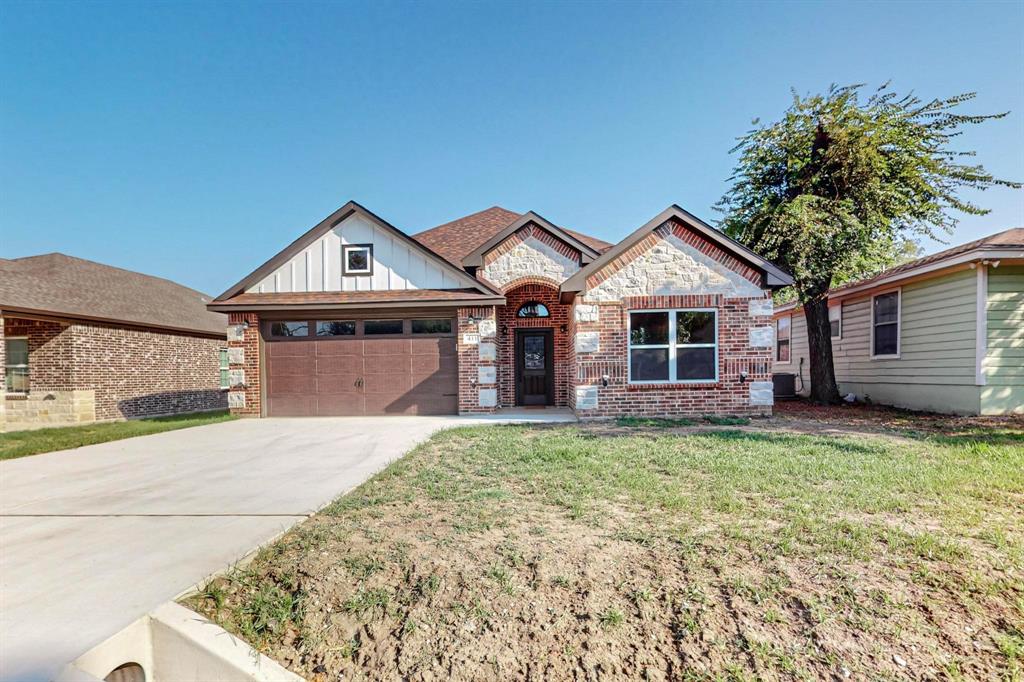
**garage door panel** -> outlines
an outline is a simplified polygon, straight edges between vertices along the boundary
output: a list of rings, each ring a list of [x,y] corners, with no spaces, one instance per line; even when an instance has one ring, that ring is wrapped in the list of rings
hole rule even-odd
[[[358,382],[362,375],[354,374],[343,375],[342,374],[326,376],[320,375],[316,377],[316,391],[317,395],[358,395],[363,392]]]
[[[337,340],[321,341],[316,342],[316,356],[345,356],[362,357],[363,351],[363,341],[356,339],[335,339]]]
[[[268,415],[278,417],[301,416],[308,416],[315,413],[315,399],[311,396],[275,396],[268,399]]]
[[[368,339],[364,341],[364,356],[387,355],[394,355],[407,356],[409,353],[410,343],[409,339]]]
[[[379,356],[368,356],[364,358],[364,368],[363,370],[366,375],[377,374],[385,374],[389,375],[400,374],[408,374],[412,371],[411,358],[409,355],[383,355]]]
[[[411,374],[392,375],[386,374],[368,374],[364,376],[363,387],[364,394],[369,395],[391,395],[398,396],[408,391],[413,387]]]
[[[316,374],[322,376],[322,375],[343,374],[352,374],[359,375],[363,370],[363,360],[362,356],[349,355],[335,355],[333,356],[318,356],[316,359]]]
[[[453,337],[418,337],[412,334],[402,337],[316,338],[282,341],[269,340],[265,345],[267,365],[267,405],[270,416],[298,416],[305,415],[338,416],[371,414],[452,414],[457,412],[458,364],[456,341]]]
[[[362,395],[358,394],[352,395],[319,395],[317,398],[317,409],[316,414],[319,416],[359,416],[365,414],[364,399]]]
[[[292,357],[310,357],[314,355],[315,351],[314,345],[307,341],[298,341],[288,342],[282,341],[280,342],[266,344],[266,356],[276,358],[274,359]]]
[[[314,375],[310,374],[305,375],[297,375],[273,376],[268,382],[268,391],[270,395],[277,396],[309,395],[315,392],[316,380]]]

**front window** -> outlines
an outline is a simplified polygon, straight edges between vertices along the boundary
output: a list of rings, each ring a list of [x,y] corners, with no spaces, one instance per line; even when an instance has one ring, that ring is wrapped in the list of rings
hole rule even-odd
[[[785,363],[791,361],[791,316],[787,316],[776,319],[776,361]]]
[[[841,338],[842,332],[841,328],[842,316],[842,309],[841,304],[839,304],[828,308],[830,327],[830,335],[832,339],[837,339]]]
[[[219,350],[219,380],[221,389],[226,389],[230,387],[229,378],[229,368],[228,351],[225,347]]]
[[[281,321],[271,323],[271,335],[277,337],[305,337],[309,335],[309,325],[308,321]]]
[[[717,311],[698,309],[694,310],[643,311],[631,312],[629,316],[629,361],[630,379],[631,383],[654,382],[689,383],[717,381]]]
[[[524,304],[517,310],[517,317],[522,318],[544,318],[549,317],[550,314],[548,308],[542,303],[533,301]]]
[[[900,291],[895,291],[872,297],[872,357],[898,357],[899,353],[900,299]]]
[[[372,245],[347,245],[343,247],[343,266],[345,275],[368,275],[372,274]]]
[[[5,340],[5,381],[6,391],[13,393],[27,393],[29,389],[29,362],[28,339],[24,337],[10,337]]]

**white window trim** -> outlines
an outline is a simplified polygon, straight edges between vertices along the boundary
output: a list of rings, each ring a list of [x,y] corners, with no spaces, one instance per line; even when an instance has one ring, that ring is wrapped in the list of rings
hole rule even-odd
[[[231,382],[230,379],[230,361],[228,348],[225,347],[218,349],[218,364],[219,368],[218,373],[218,378],[220,386],[220,390],[229,390]],[[220,373],[226,370],[228,373],[226,383],[220,383]],[[221,365],[220,360],[222,353],[225,360],[225,364]]]
[[[673,308],[671,309],[635,309],[627,310],[627,369],[628,383],[632,385],[686,384],[710,384],[719,382],[718,308]],[[713,379],[700,379],[680,380],[676,379],[677,364],[676,360],[678,347],[675,342],[676,336],[676,316],[677,312],[713,312],[715,339],[713,344],[682,344],[681,347],[714,347],[714,369],[715,373]],[[631,317],[632,313],[667,313],[669,323],[668,336],[669,344],[651,344],[635,345],[631,343]],[[667,348],[669,352],[668,362],[669,370],[669,379],[641,380],[633,380],[632,373],[631,349],[658,348]]]
[[[831,311],[834,309],[838,311],[839,332],[838,335],[830,335],[831,340],[841,340],[843,333],[843,310],[842,301],[836,305],[832,305],[828,306],[830,328],[831,326]]]
[[[869,323],[870,327],[869,354],[871,360],[879,360],[900,359],[902,347],[901,343],[902,327],[902,287],[877,292],[871,296],[869,308]],[[896,347],[897,349],[895,354],[876,355],[874,351],[875,346],[874,341],[875,334],[874,303],[875,298],[893,293],[897,293],[897,317],[896,322],[897,330]]]
[[[343,276],[371,276],[373,273],[373,260],[372,245],[368,244],[347,244],[342,246],[342,272]],[[348,255],[350,251],[358,251],[356,250],[366,251],[367,257],[367,267],[364,269],[350,269],[348,266]]]
[[[775,337],[774,350],[774,362],[778,364],[787,365],[793,363],[793,314],[782,315],[775,319],[774,332]],[[779,360],[779,346],[781,339],[779,332],[779,327],[778,322],[782,319],[788,319],[789,323],[789,339],[788,337],[790,356],[788,360]]]
[[[11,390],[7,390],[6,385],[6,370],[9,368],[21,368],[30,369],[30,363],[16,364],[7,363],[6,348],[5,350],[5,363],[4,368],[5,372],[4,381],[0,388],[8,395],[23,396],[28,395],[28,391]],[[28,344],[28,336],[5,336],[3,341],[12,340],[25,340]]]

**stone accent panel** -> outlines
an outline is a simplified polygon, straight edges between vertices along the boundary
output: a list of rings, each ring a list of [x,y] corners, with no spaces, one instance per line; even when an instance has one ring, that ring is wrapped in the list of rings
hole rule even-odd
[[[6,400],[4,420],[0,424],[0,431],[13,431],[90,423],[96,421],[95,398],[95,391],[89,390],[53,391],[43,390],[24,396],[11,396]]]
[[[459,372],[459,393],[458,402],[460,414],[477,413],[493,413],[497,405],[497,392],[494,388],[486,389],[481,388],[481,377],[492,372],[496,375],[497,346],[501,339],[494,339],[484,342],[479,341],[482,324],[487,330],[488,322],[495,322],[495,307],[458,308],[457,315],[457,345]],[[491,405],[490,394],[484,394],[485,389],[494,392],[494,401]],[[478,340],[474,343],[467,343],[467,335]],[[490,347],[489,351],[483,347]]]
[[[501,289],[527,277],[533,277],[559,284],[580,269],[580,253],[555,238],[546,231],[538,227],[530,225],[518,231],[485,255],[481,276]]]
[[[772,299],[768,298],[764,298],[762,299],[751,299],[749,303],[749,315],[752,317],[772,317],[774,309]]]
[[[761,326],[757,327],[752,327],[749,331],[749,342],[752,347],[765,348],[772,348],[774,344],[774,329],[770,326]]]
[[[257,417],[262,415],[261,391],[259,317],[257,313],[229,313],[229,343],[229,380],[231,384],[229,399],[229,406],[232,414],[240,416]],[[242,379],[241,383],[237,383],[230,377],[238,377]]]
[[[759,273],[678,223],[669,221],[615,259],[588,280],[584,300],[588,303],[619,302],[628,297],[717,294],[734,298],[763,298]]]
[[[575,337],[575,350],[577,355],[596,352],[600,350],[600,336],[599,332],[593,331],[586,331],[582,332],[578,332]]]
[[[773,405],[774,399],[774,385],[772,381],[757,381],[750,383],[749,389],[750,405],[755,406],[768,406]]]

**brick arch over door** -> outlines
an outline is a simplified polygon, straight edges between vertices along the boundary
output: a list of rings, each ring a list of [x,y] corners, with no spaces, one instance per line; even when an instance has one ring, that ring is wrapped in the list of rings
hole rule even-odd
[[[568,329],[570,306],[559,303],[559,292],[556,286],[538,281],[529,281],[505,290],[506,305],[498,307],[497,312],[500,358],[498,373],[499,395],[500,404],[506,406],[515,405],[515,330],[526,328],[551,328],[553,332],[554,404],[559,407],[567,407],[570,382],[569,339]],[[546,318],[517,318],[516,314],[521,305],[531,301],[540,302],[548,308],[550,316]]]

